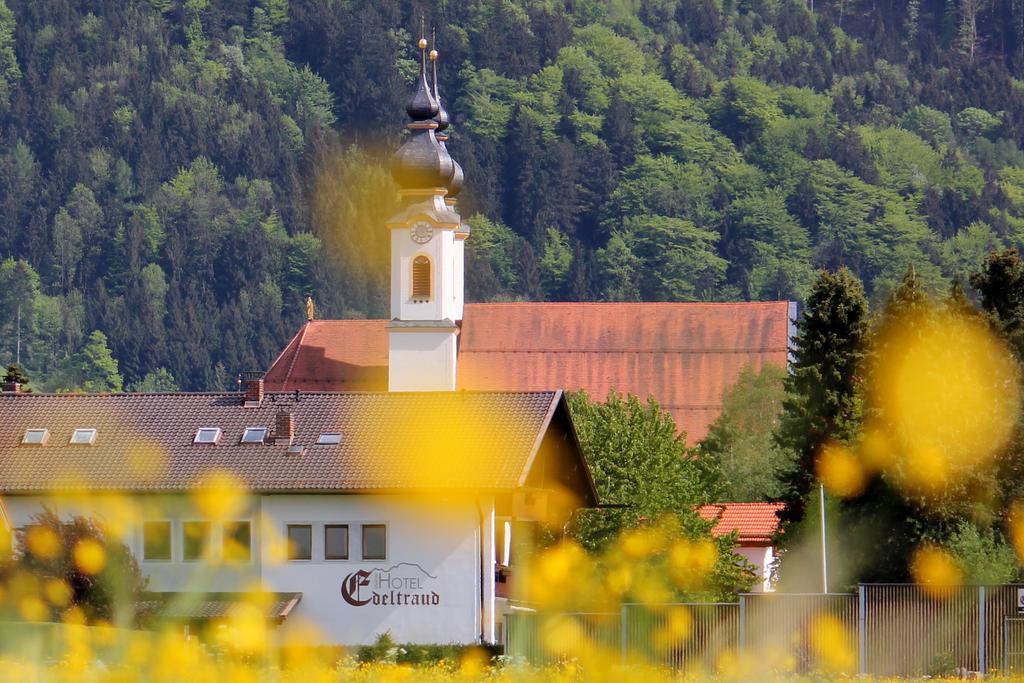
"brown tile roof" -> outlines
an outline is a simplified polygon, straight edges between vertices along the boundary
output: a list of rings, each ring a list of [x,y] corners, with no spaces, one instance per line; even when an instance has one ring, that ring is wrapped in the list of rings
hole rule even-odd
[[[558,389],[586,389],[593,398],[604,399],[610,390],[653,397],[672,414],[691,444],[703,438],[721,409],[721,397],[747,363],[759,369],[764,363],[787,364],[790,309],[788,301],[745,303],[507,303],[466,305],[459,345],[459,388],[478,390],[532,391]],[[266,374],[267,386],[275,390],[358,389],[384,390],[387,386],[387,320],[366,321],[315,321],[304,326]]]
[[[259,407],[244,409],[240,393],[194,394],[0,394],[0,493],[76,488],[140,491],[183,490],[201,485],[216,473],[229,472],[252,491],[348,491],[466,489],[507,489],[521,486],[555,412],[566,410],[561,392],[449,392],[445,393],[302,393],[297,402],[294,394],[270,393]],[[276,414],[284,408],[295,414],[295,443],[306,447],[302,455],[288,455],[286,445],[238,443],[246,427],[263,425],[273,432]],[[99,429],[94,445],[69,445],[72,430],[81,426]],[[192,444],[199,427],[220,427],[223,433],[218,445]],[[50,435],[46,446],[20,444],[27,428],[48,428]],[[342,432],[341,446],[314,446],[320,432]]]
[[[758,545],[770,543],[779,526],[778,514],[785,506],[779,503],[751,502],[753,503],[719,503],[698,507],[698,513],[704,520],[717,521],[711,532],[717,537],[737,531],[740,544]]]

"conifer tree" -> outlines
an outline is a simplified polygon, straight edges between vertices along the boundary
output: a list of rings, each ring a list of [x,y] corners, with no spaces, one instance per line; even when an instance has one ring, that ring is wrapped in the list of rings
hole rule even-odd
[[[971,284],[981,293],[981,306],[992,318],[994,323],[1012,346],[1019,357],[1024,357],[1024,265],[1016,248],[1012,248],[997,252],[990,253],[982,270],[970,277]]]
[[[853,437],[859,424],[861,399],[859,381],[867,332],[868,305],[862,285],[853,273],[844,267],[835,272],[821,271],[808,298],[806,309],[797,324],[792,372],[785,381],[784,413],[776,438],[780,446],[791,449],[795,454],[792,467],[784,474],[785,498],[788,504],[785,521],[794,522],[803,518],[805,500],[814,482],[814,460],[822,444],[830,440],[844,441]]]

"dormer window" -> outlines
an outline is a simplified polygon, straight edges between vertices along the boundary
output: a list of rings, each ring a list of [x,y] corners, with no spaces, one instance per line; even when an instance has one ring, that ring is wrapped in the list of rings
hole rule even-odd
[[[247,427],[242,437],[241,443],[247,443],[251,444],[256,443],[261,444],[265,441],[268,430],[266,427]]]
[[[422,254],[414,257],[412,264],[412,297],[413,301],[421,302],[430,300],[431,284],[431,265],[428,257]]]
[[[97,430],[94,428],[76,428],[73,432],[70,442],[73,445],[94,445],[97,435]]]
[[[217,444],[221,437],[222,433],[221,428],[207,427],[205,428],[199,428],[196,433],[194,439],[194,444]]]
[[[49,437],[49,433],[48,429],[42,428],[28,428],[25,432],[22,442],[25,445],[45,445],[47,442]]]

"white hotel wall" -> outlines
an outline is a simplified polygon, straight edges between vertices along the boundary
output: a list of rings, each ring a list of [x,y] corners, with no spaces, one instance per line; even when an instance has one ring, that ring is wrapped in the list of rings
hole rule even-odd
[[[262,497],[262,533],[282,536],[288,523],[313,523],[313,561],[271,562],[269,543],[263,544],[263,588],[275,591],[301,591],[304,596],[282,628],[299,628],[302,621],[314,623],[326,642],[350,644],[371,644],[377,635],[388,630],[397,642],[444,643],[469,643],[479,641],[481,629],[480,570],[480,512],[474,500],[447,498],[442,495],[428,497],[275,495]],[[352,606],[343,599],[340,588],[346,576],[359,570],[384,570],[402,563],[415,564],[437,579],[423,578],[423,590],[439,594],[439,606],[387,605]],[[360,523],[383,523],[388,524],[387,561],[361,561]],[[350,560],[323,561],[323,523],[349,523],[350,529]],[[397,571],[409,576],[420,575],[417,569],[404,567]],[[492,504],[484,499],[481,503],[485,516]]]
[[[241,591],[256,585],[260,574],[258,561],[261,544],[257,524],[259,500],[252,499],[231,520],[252,520],[252,561],[230,565],[182,560],[182,521],[203,520],[189,497],[178,495],[118,496],[96,494],[85,497],[57,497],[5,496],[13,527],[23,527],[46,506],[63,519],[79,515],[110,522],[116,529],[130,519],[140,523],[125,526],[125,542],[138,560],[142,573],[150,578],[148,591]],[[168,520],[172,523],[172,559],[168,561],[144,561],[141,521]],[[220,528],[214,528],[212,542],[215,550],[221,546]]]
[[[142,561],[142,524],[128,529],[125,540],[150,580],[149,591],[243,591],[258,585],[268,591],[304,593],[302,599],[281,628],[286,629],[313,624],[323,643],[368,644],[386,630],[399,642],[442,643],[472,643],[481,640],[481,563],[479,539],[483,515],[487,567],[494,567],[493,533],[494,505],[492,498],[457,498],[440,495],[414,497],[375,495],[268,495],[250,498],[245,509],[231,519],[252,521],[252,562],[232,566],[182,560],[181,522],[202,519],[186,495],[112,496],[97,495],[75,499],[28,496],[5,497],[13,527],[22,527],[46,505],[64,519],[78,514],[99,519],[171,520],[173,556],[171,561]],[[402,563],[414,563],[436,578],[423,577],[423,592],[437,592],[440,605],[352,606],[341,597],[341,583],[352,571],[385,569]],[[280,558],[288,522],[313,524],[313,561],[287,561]],[[361,523],[387,523],[387,560],[361,562]],[[323,525],[327,523],[350,524],[349,560],[324,561]],[[483,573],[485,587],[484,638],[494,640],[494,579],[492,571]],[[219,530],[214,529],[213,546],[220,547]]]

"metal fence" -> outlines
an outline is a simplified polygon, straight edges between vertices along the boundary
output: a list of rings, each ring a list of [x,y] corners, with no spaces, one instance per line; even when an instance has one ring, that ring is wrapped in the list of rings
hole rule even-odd
[[[579,656],[591,648],[620,653],[622,660],[640,659],[679,671],[712,670],[723,655],[742,652],[770,665],[805,671],[837,666],[837,661],[824,662],[815,638],[826,626],[850,657],[838,664],[852,673],[914,677],[959,668],[984,672],[998,670],[1008,673],[1024,671],[1024,610],[1024,585],[965,586],[926,590],[913,584],[864,584],[851,594],[745,594],[735,603],[680,603],[651,605],[625,604],[618,613],[548,615],[528,612],[510,614],[505,618],[506,652],[539,663]]]
[[[621,619],[621,651],[624,658],[639,657],[649,662],[681,671],[712,670],[723,653],[736,650],[738,646],[740,615],[739,605],[735,603],[675,603],[671,604],[649,605],[631,604],[623,605]]]

